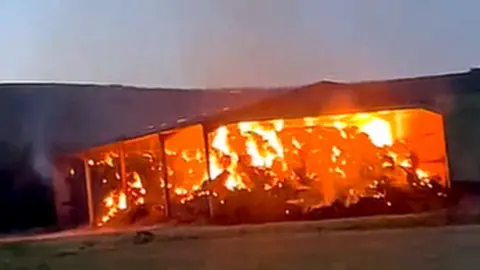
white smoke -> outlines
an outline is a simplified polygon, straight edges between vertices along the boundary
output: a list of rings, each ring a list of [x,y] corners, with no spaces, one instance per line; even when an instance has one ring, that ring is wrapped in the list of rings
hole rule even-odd
[[[52,152],[53,138],[55,134],[55,124],[60,112],[61,106],[61,95],[54,96],[56,91],[42,91],[42,89],[36,89],[27,96],[28,112],[23,120],[22,138],[25,146],[31,146],[31,164],[34,170],[45,180],[45,184],[51,185],[51,180],[54,168]]]

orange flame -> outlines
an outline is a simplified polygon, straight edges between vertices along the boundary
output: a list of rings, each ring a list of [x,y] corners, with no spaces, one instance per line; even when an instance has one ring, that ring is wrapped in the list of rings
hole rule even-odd
[[[250,187],[245,178],[238,170],[240,155],[247,155],[250,161],[249,165],[253,167],[270,169],[270,173],[275,176],[287,171],[290,163],[285,156],[285,149],[280,136],[285,126],[284,120],[274,120],[269,122],[241,122],[235,125],[223,126],[214,131],[211,146],[214,151],[210,159],[210,166],[213,180],[224,171],[228,173],[228,177],[223,186],[230,190],[241,189],[249,189]],[[347,139],[347,128],[356,127],[358,133],[362,133],[367,135],[373,146],[380,148],[393,146],[394,136],[390,123],[384,119],[365,113],[353,115],[353,117],[339,117],[329,123],[323,123],[323,126],[335,127],[343,139]],[[349,178],[350,173],[355,172],[348,165],[346,159],[342,157],[343,151],[339,145],[332,145],[331,150],[331,158],[332,166],[328,172],[335,174],[341,179]],[[239,148],[233,149],[230,144],[230,133],[235,132],[235,128],[244,140],[243,149]],[[412,166],[408,158],[401,158],[397,153],[389,151],[389,154],[397,165],[407,168]],[[309,127],[305,131],[312,136],[314,127],[322,123],[315,118],[303,118],[303,126]],[[304,145],[294,136],[290,141],[294,149],[288,151],[297,155]],[[422,170],[416,170],[419,179],[428,179],[429,174]],[[351,189],[348,196],[360,196],[362,192]],[[230,161],[227,166],[221,164],[222,157],[228,157]],[[269,189],[276,183],[267,183],[263,188]],[[392,164],[384,162],[382,166],[387,167]],[[311,176],[317,175],[314,171],[307,173]],[[317,153],[319,149],[311,149],[312,153]],[[280,165],[274,169],[275,163]],[[274,177],[277,181],[281,177]]]
[[[97,223],[97,226],[101,227],[112,220],[116,215],[122,211],[125,211],[129,209],[129,200],[136,205],[140,205],[145,204],[145,196],[147,192],[143,186],[141,176],[136,172],[132,172],[132,180],[127,183],[127,194],[123,191],[119,191],[115,190],[109,193],[103,200],[104,213],[100,218],[100,222]]]

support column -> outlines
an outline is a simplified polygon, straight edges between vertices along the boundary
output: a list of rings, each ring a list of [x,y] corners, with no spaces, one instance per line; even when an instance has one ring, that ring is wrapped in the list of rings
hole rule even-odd
[[[85,175],[87,199],[88,209],[89,223],[90,227],[92,227],[96,224],[93,223],[95,222],[94,207],[93,195],[92,186],[91,171],[89,163],[88,165],[88,161],[85,157],[83,160],[84,166],[84,171]]]
[[[162,174],[164,185],[165,209],[165,213],[167,218],[171,218],[172,216],[171,210],[170,191],[168,179],[168,170],[167,157],[165,147],[165,138],[162,134],[158,134],[158,138],[160,142],[161,150],[161,160],[162,170],[163,176]]]
[[[125,152],[125,144],[123,141],[119,144],[121,144],[120,151],[120,173],[122,184],[122,190],[126,195],[127,193],[127,173],[126,169]],[[128,196],[127,199],[128,201]]]
[[[445,151],[445,163],[444,165],[446,170],[445,177],[445,187],[449,189],[451,188],[452,175],[450,165],[449,159],[450,157],[449,152],[450,154],[449,147],[449,143],[446,125],[447,125],[446,120],[444,115],[441,115],[442,121],[442,126],[443,138]]]
[[[205,153],[206,165],[206,170],[209,183],[213,180],[211,175],[210,164],[211,160],[210,159],[210,151],[209,144],[208,133],[204,125],[202,125],[202,132],[204,140]],[[209,189],[209,193],[207,198],[208,202],[208,207],[209,217],[213,219],[214,213],[212,197],[213,195]]]

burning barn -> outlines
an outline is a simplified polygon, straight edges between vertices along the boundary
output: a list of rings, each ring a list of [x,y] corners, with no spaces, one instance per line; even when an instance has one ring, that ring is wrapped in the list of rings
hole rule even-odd
[[[176,126],[160,129],[148,134],[81,151],[58,159],[57,168],[64,173],[62,182],[73,184],[71,215],[81,221],[88,220],[92,227],[121,226],[133,224],[152,224],[172,219],[181,222],[207,221],[222,224],[230,224],[309,219],[319,219],[365,215],[417,212],[443,208],[450,183],[443,116],[434,107],[411,96],[390,95],[382,89],[330,83],[320,83],[282,92],[238,108],[204,116],[191,120],[179,118]]]

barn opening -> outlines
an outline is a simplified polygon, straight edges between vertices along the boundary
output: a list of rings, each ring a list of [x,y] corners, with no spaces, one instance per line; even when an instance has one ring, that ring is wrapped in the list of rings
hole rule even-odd
[[[208,134],[208,146],[211,182],[199,178],[200,185],[186,186],[177,194],[190,205],[206,205],[196,200],[206,191],[210,193],[214,219],[221,223],[263,222],[280,220],[328,218],[361,215],[414,212],[440,208],[446,195],[445,189],[449,183],[442,115],[422,109],[404,109],[374,112],[288,119],[276,119],[265,121],[241,122],[220,126]]]
[[[419,108],[400,109],[335,115],[310,116],[299,118],[279,118],[261,121],[243,121],[207,128],[200,124],[120,142],[92,149],[81,154],[84,161],[90,224],[94,227],[148,225],[170,220],[188,223],[202,221],[225,224],[254,223],[276,221],[315,219],[416,212],[438,209],[444,206],[449,180],[448,165],[442,114]]]
[[[86,169],[85,179],[87,183],[86,187],[88,196],[90,224],[96,227],[112,226],[116,227],[130,225],[142,219],[144,223],[156,223],[165,219],[165,202],[164,183],[162,166],[163,154],[160,140],[156,134],[142,137],[95,148],[82,153]]]

